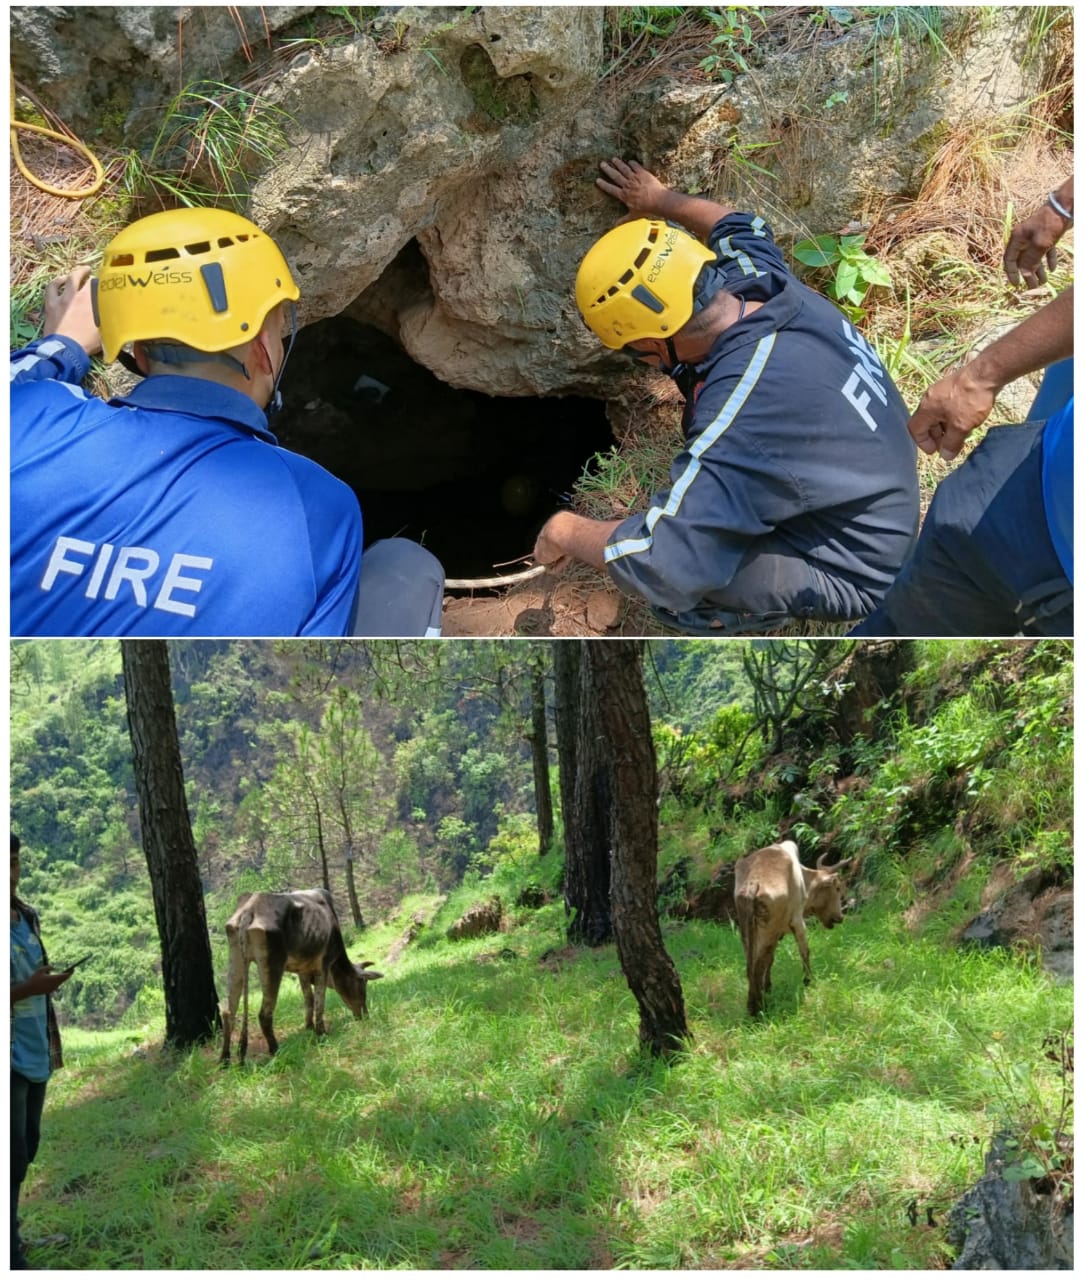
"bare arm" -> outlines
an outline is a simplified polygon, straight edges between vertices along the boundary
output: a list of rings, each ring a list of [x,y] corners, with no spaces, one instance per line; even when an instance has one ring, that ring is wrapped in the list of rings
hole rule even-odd
[[[907,425],[919,449],[930,454],[937,451],[948,461],[959,453],[966,438],[990,413],[997,394],[1003,387],[1017,378],[1073,355],[1073,287],[1069,287],[1049,303],[981,352],[966,365],[941,379],[928,389]]]
[[[631,215],[637,217],[657,217],[677,223],[705,242],[718,221],[734,209],[703,198],[685,195],[666,187],[656,176],[636,162],[614,158],[600,164],[605,176],[596,180],[597,187],[626,204]]]
[[[561,510],[550,518],[538,535],[534,551],[534,560],[558,570],[571,558],[603,571],[605,567],[604,552],[609,537],[621,521],[599,521]]]
[[[1056,243],[1072,224],[1070,219],[1064,218],[1048,200],[1027,218],[1014,226],[1010,234],[1003,261],[1004,270],[1010,283],[1018,286],[1022,274],[1024,284],[1032,288],[1047,281],[1047,269],[1055,270],[1057,260]],[[1070,216],[1074,211],[1074,181],[1070,177],[1052,193],[1054,199]]]

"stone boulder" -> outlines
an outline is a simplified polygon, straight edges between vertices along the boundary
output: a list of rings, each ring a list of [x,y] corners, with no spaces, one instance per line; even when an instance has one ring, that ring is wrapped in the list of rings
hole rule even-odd
[[[446,935],[449,940],[461,940],[501,932],[503,911],[501,898],[496,894],[484,902],[475,904],[466,911],[463,916],[447,929]]]
[[[277,238],[299,280],[305,324],[345,313],[393,338],[414,360],[450,386],[500,396],[585,395],[612,401],[631,383],[630,364],[599,346],[576,315],[571,286],[581,256],[624,210],[593,186],[600,160],[618,152],[643,160],[672,185],[717,196],[766,214],[780,238],[832,231],[869,214],[865,202],[914,194],[942,131],[974,119],[992,120],[1037,93],[1044,70],[1023,56],[1028,29],[1020,10],[995,10],[936,54],[925,39],[877,44],[870,16],[834,40],[800,16],[789,37],[729,87],[701,80],[695,51],[680,75],[606,74],[605,8],[589,6],[390,7],[326,33],[334,11],[309,7],[20,7],[11,10],[11,57],[17,76],[85,136],[104,119],[127,121],[127,142],[137,146],[181,85],[202,78],[252,85],[290,117],[288,151],[256,178],[246,211]]]
[[[1038,947],[1044,968],[1058,978],[1072,981],[1074,961],[1073,886],[1054,873],[1035,870],[1003,891],[963,929],[960,938],[961,943],[987,947]]]
[[[719,868],[706,886],[689,891],[684,899],[669,908],[668,915],[680,919],[698,919],[711,920],[723,924],[736,922],[735,901],[735,866],[731,863]]]
[[[1020,1158],[1014,1138],[1006,1134],[997,1134],[986,1157],[984,1177],[953,1206],[949,1215],[949,1240],[960,1252],[951,1269],[1028,1270],[1072,1270],[1073,1260],[1073,1214],[1071,1201],[1055,1195],[1042,1180],[1026,1178],[1006,1179],[1005,1174]]]
[[[105,119],[114,125],[125,121],[135,140],[183,85],[200,79],[239,84],[256,58],[268,55],[268,42],[281,31],[313,12],[318,6],[19,6],[9,8],[11,66],[16,78],[34,91],[75,131],[91,140]]]
[[[614,357],[602,356],[577,318],[570,295],[571,266],[608,223],[599,213],[606,199],[592,186],[602,149],[598,116],[583,109],[596,84],[602,47],[602,10],[577,7],[567,9],[455,11],[402,9],[397,18],[407,26],[402,49],[389,53],[368,39],[297,60],[267,95],[293,119],[292,151],[258,183],[252,197],[252,215],[274,234],[298,274],[307,322],[346,311],[392,335],[412,358],[451,386],[507,396],[600,388],[600,380],[581,372],[582,365],[614,368]]]

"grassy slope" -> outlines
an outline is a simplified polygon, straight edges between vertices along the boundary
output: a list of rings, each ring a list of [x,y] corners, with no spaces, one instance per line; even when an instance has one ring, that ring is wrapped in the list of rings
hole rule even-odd
[[[38,1250],[38,1264],[56,1268],[691,1268],[739,1265],[783,1268],[940,1266],[942,1231],[911,1226],[905,1209],[914,1198],[940,1215],[977,1175],[996,1110],[1051,1107],[1060,1081],[1033,1065],[1029,1082],[1007,1087],[1019,1064],[1038,1064],[1043,1036],[1071,1024],[1072,996],[1022,959],[948,949],[942,942],[951,920],[935,915],[912,937],[890,902],[865,906],[834,933],[811,932],[816,984],[804,993],[792,939],[779,952],[770,1015],[755,1023],[744,1015],[742,948],[734,931],[706,922],[666,925],[666,941],[681,973],[694,1040],[692,1052],[670,1066],[638,1059],[636,1011],[612,949],[561,954],[553,969],[538,958],[563,942],[561,905],[530,913],[506,936],[451,945],[435,930],[406,952],[372,991],[372,1018],[355,1025],[337,996],[330,996],[331,1034],[319,1045],[304,1034],[298,986],[286,983],[277,1018],[284,1044],[275,1062],[256,1052],[245,1070],[220,1071],[213,1047],[175,1058],[135,1044],[161,1040],[161,1023],[137,1033],[68,1033],[69,1066],[51,1083],[43,1146],[24,1203],[25,1234],[67,1233],[68,1245]],[[352,953],[381,960],[407,918],[368,934]]]

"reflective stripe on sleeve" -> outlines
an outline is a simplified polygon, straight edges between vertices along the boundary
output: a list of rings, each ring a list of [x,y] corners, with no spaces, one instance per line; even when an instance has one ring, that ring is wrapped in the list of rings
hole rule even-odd
[[[702,431],[689,448],[690,459],[683,473],[673,486],[663,506],[651,507],[645,518],[646,536],[627,539],[605,547],[604,558],[607,563],[628,555],[645,552],[652,546],[654,528],[662,517],[674,516],[678,513],[683,500],[701,469],[701,458],[721,437],[730,427],[754,388],[766,365],[776,341],[776,334],[771,333],[759,341],[741,378],[715,419]]]

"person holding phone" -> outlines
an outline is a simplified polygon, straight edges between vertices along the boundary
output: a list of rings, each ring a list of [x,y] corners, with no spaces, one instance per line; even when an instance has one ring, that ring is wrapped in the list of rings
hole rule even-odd
[[[21,1186],[38,1150],[47,1081],[53,1071],[62,1066],[60,1035],[51,995],[69,978],[74,967],[58,972],[50,965],[42,942],[38,914],[16,894],[20,871],[20,838],[11,832],[11,916],[10,939],[11,998],[11,1204],[10,1269],[29,1269],[19,1232],[18,1209]]]

